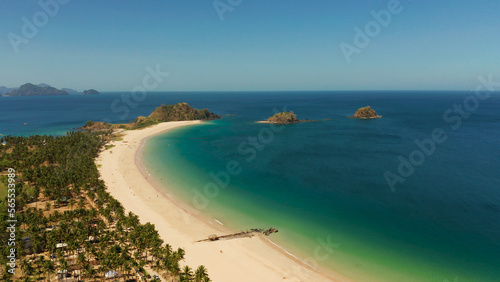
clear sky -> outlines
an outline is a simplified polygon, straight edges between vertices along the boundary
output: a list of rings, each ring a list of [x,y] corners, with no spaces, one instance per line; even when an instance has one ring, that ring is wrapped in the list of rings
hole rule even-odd
[[[47,83],[59,88],[67,87],[79,90],[93,88],[103,91],[124,91],[142,84],[148,66],[170,73],[154,90],[158,91],[285,90],[407,90],[458,89],[469,90],[475,87],[479,75],[492,75],[500,81],[500,0],[469,1],[463,0],[401,0],[396,12],[392,10],[390,22],[374,25],[372,11],[390,10],[387,6],[396,0],[360,1],[307,0],[219,0],[219,15],[212,0],[173,1],[169,0],[132,1],[128,0],[41,0],[41,2],[68,3],[59,5],[58,12],[48,15],[36,0],[0,0],[0,85],[12,87],[27,83]],[[367,25],[372,28],[369,44],[355,44],[356,26],[363,30]],[[358,49],[347,61],[340,46],[342,42]],[[37,33],[26,27],[23,17],[31,24],[38,23]],[[233,9],[222,13],[224,7]]]

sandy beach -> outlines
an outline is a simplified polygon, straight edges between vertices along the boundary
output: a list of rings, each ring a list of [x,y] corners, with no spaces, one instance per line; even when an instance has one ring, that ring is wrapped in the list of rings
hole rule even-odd
[[[320,272],[306,265],[285,252],[274,246],[265,238],[260,236],[211,242],[194,243],[194,241],[207,238],[210,234],[224,235],[231,232],[218,223],[213,219],[207,217],[192,209],[177,202],[156,185],[144,170],[140,159],[141,147],[148,138],[174,128],[201,123],[198,121],[165,122],[142,130],[124,131],[123,140],[110,142],[116,147],[103,151],[97,160],[101,177],[105,182],[111,195],[121,202],[127,212],[131,211],[139,216],[142,223],[149,222],[155,225],[163,240],[175,249],[179,247],[186,250],[185,263],[194,268],[200,265],[205,265],[212,280],[221,281],[350,281],[342,275],[324,271]]]

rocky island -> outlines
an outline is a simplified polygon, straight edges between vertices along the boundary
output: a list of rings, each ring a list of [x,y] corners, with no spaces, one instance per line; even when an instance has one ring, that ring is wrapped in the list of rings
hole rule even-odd
[[[353,116],[350,116],[350,118],[365,119],[371,119],[380,118],[383,116],[377,115],[376,111],[371,108],[370,106],[359,108]]]
[[[174,105],[163,105],[155,109],[148,117],[140,116],[136,118],[134,122],[123,124],[113,124],[102,122],[98,122],[88,121],[84,126],[78,129],[91,130],[109,130],[121,128],[124,129],[138,129],[163,122],[176,121],[203,120],[210,120],[219,119],[220,116],[211,112],[207,109],[200,110],[193,108],[186,103],[178,103]]]
[[[266,120],[266,122],[272,123],[283,124],[287,124],[296,123],[300,122],[300,121],[295,114],[294,114],[292,110],[291,112],[283,112],[277,113]]]
[[[307,122],[316,121],[314,120],[309,120],[307,119],[303,120],[299,120],[296,115],[293,111],[289,111],[291,112],[283,112],[277,113],[270,117],[266,120],[262,121],[258,121],[258,123],[263,123],[284,124],[290,124],[303,122]]]
[[[97,90],[93,89],[88,89],[90,90],[84,90],[82,93],[82,95],[96,95],[100,94]]]

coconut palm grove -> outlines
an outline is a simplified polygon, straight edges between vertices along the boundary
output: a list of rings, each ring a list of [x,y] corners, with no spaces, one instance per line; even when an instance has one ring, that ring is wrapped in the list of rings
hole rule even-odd
[[[183,264],[185,253],[181,248],[175,250],[167,243],[161,240],[155,226],[149,223],[141,224],[138,217],[130,212],[126,214],[122,205],[105,191],[105,184],[100,178],[94,159],[101,150],[110,149],[110,145],[104,145],[115,137],[111,131],[74,131],[60,137],[35,135],[28,137],[3,137],[0,141],[1,201],[0,216],[3,230],[7,230],[11,224],[15,221],[15,244],[9,244],[9,233],[2,232],[0,280],[5,281],[52,281],[55,277],[68,278],[74,281],[98,281],[107,278],[123,281],[134,279],[156,280],[162,277],[171,281],[210,281],[206,268],[202,265],[195,268]],[[9,265],[9,255],[13,252],[16,257],[16,265]],[[15,192],[6,188],[14,188]]]

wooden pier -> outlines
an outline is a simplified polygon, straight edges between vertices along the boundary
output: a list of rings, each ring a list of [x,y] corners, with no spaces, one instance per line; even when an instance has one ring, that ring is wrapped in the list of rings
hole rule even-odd
[[[205,242],[223,240],[234,239],[239,238],[243,238],[247,237],[250,238],[256,235],[262,234],[266,236],[268,236],[273,233],[277,233],[279,231],[275,228],[272,227],[268,229],[251,229],[249,230],[231,234],[219,236],[215,234],[209,235],[207,239],[203,239],[194,242]]]

